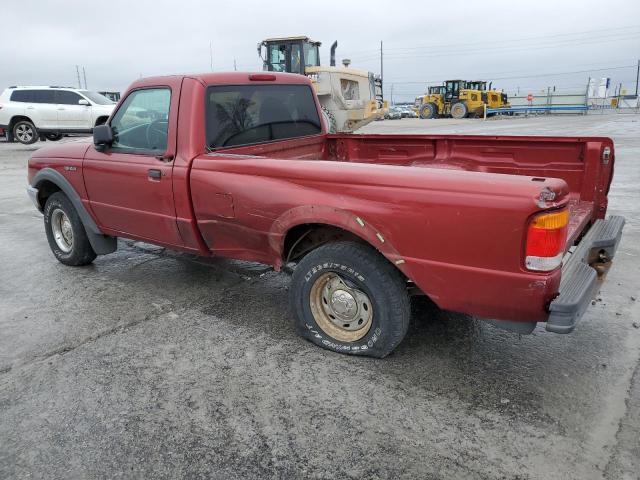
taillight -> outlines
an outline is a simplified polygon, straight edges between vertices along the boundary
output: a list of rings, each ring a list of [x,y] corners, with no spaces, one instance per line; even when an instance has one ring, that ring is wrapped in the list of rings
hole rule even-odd
[[[527,269],[538,271],[549,271],[554,269],[559,266],[562,262],[567,236],[567,229],[569,214],[567,209],[538,215],[532,219],[529,225],[527,233],[525,265]]]

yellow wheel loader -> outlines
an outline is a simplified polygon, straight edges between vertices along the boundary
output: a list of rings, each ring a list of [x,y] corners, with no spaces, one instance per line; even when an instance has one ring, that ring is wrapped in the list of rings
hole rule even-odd
[[[447,80],[445,83],[445,94],[444,98],[446,107],[450,116],[457,119],[465,118],[469,116],[479,116],[483,114],[484,108],[484,104],[481,91],[467,88],[466,82],[462,80]]]
[[[466,82],[462,80],[446,80],[443,86],[429,88],[429,93],[416,99],[414,107],[421,118],[452,117],[457,119],[469,116],[478,116],[483,114],[484,104],[481,91],[475,90],[471,90],[466,87]]]
[[[337,47],[337,41],[331,46],[330,67],[320,66],[319,48],[322,44],[305,36],[294,37],[270,38],[258,43],[258,53],[263,61],[263,69],[269,71],[294,73],[308,76],[312,81],[331,132],[345,132],[352,131],[378,118],[382,118],[387,107],[382,97],[382,80],[370,72],[349,67],[350,63],[349,59],[344,59],[342,68],[335,65],[335,51]]]
[[[444,100],[445,88],[444,84],[439,86],[432,86],[428,88],[428,93],[415,99],[414,106],[413,108],[420,118],[425,119],[436,118],[442,114],[445,110]]]

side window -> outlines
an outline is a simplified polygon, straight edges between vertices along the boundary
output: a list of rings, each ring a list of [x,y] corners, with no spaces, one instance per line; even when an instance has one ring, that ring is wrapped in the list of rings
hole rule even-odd
[[[51,104],[56,104],[55,97],[55,90],[33,90],[34,98],[34,103]]]
[[[129,151],[135,153],[150,153],[155,154],[165,152],[167,147],[169,110],[171,95],[170,88],[150,88],[135,91],[128,95],[110,123],[113,133],[114,140],[111,148],[120,151]]]
[[[82,99],[82,97],[74,92],[61,90],[57,90],[55,95],[56,95],[56,104],[74,105],[78,105],[78,101]]]
[[[30,103],[34,102],[34,90],[14,90],[11,95],[10,101],[19,102],[25,102]]]

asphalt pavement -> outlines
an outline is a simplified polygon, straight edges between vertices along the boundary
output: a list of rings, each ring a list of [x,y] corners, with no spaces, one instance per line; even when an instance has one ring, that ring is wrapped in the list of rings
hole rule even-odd
[[[463,121],[406,119],[371,123],[361,131],[380,133],[468,133],[494,135],[610,135],[616,143],[616,173],[609,197],[609,213],[625,215],[627,223],[617,257],[596,299],[571,335],[552,335],[539,326],[532,335],[521,336],[500,330],[469,316],[441,311],[423,300],[414,300],[412,325],[404,342],[387,359],[354,358],[319,349],[295,335],[287,299],[289,276],[260,265],[221,259],[203,259],[128,240],[120,240],[118,251],[82,268],[64,267],[53,258],[45,237],[42,217],[26,197],[26,166],[30,153],[48,143],[25,146],[0,142],[0,479],[180,478],[527,479],[638,479],[640,470],[640,227],[640,114],[596,114],[585,116],[550,116]]]

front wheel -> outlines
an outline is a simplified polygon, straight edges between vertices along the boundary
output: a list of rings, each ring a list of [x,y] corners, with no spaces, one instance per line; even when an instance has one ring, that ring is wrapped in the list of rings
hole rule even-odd
[[[427,103],[422,106],[420,110],[420,118],[425,119],[430,119],[434,118],[437,114],[437,108],[435,104],[431,103]]]
[[[51,249],[57,260],[66,265],[73,266],[89,265],[97,256],[90,243],[83,224],[72,203],[64,193],[56,192],[47,199],[44,210],[44,220],[47,239]]]
[[[14,126],[13,131],[13,135],[15,139],[19,142],[26,145],[32,144],[38,141],[39,136],[37,131],[34,125],[29,121],[24,120],[17,122]]]
[[[409,325],[410,305],[405,280],[398,270],[379,253],[370,246],[348,241],[324,244],[304,257],[297,266],[292,277],[291,302],[296,320],[296,327],[299,334],[320,347],[342,353],[383,358],[393,351],[405,336]]]

